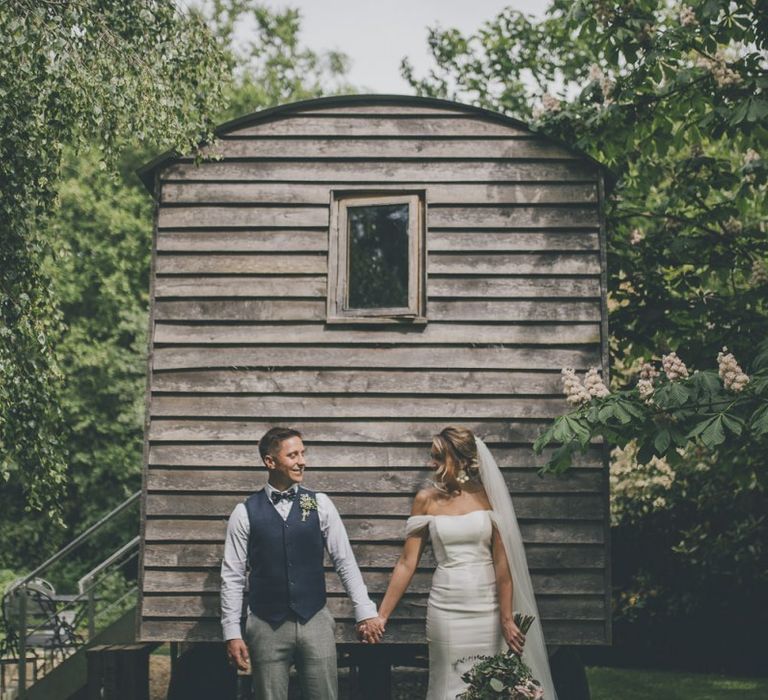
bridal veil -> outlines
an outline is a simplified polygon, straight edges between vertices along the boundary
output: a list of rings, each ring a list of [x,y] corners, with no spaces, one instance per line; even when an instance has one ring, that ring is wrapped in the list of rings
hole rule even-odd
[[[523,659],[530,667],[534,676],[542,685],[545,700],[557,700],[541,624],[527,563],[522,538],[511,498],[503,476],[494,458],[483,441],[475,435],[480,477],[491,505],[494,517],[507,557],[513,583],[513,609],[520,612],[535,615],[535,620],[526,635]]]

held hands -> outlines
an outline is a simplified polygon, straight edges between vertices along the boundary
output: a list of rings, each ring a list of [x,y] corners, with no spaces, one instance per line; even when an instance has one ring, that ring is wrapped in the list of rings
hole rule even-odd
[[[231,665],[236,667],[239,671],[248,672],[250,669],[250,661],[247,647],[245,643],[242,639],[231,639],[226,642],[226,649],[228,658]]]
[[[502,631],[507,644],[510,649],[519,656],[522,655],[525,642],[525,636],[512,619],[508,620],[502,620]]]
[[[378,616],[364,620],[357,624],[358,639],[364,643],[373,644],[379,643],[385,631],[386,624],[386,620]]]

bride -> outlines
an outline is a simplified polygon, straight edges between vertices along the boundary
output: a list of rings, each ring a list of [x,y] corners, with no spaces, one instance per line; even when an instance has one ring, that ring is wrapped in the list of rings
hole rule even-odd
[[[434,486],[417,493],[406,527],[406,538],[403,551],[393,571],[388,588],[379,608],[379,623],[383,627],[408,587],[429,535],[437,562],[427,607],[426,633],[430,662],[427,700],[449,700],[467,688],[460,676],[473,665],[471,660],[459,661],[475,655],[493,655],[508,648],[522,656],[544,689],[544,700],[557,700],[521,537],[510,496],[498,466],[485,444],[468,429],[449,426],[434,437],[431,450],[432,463],[437,478]],[[525,637],[513,620],[513,611],[535,615],[536,619]]]

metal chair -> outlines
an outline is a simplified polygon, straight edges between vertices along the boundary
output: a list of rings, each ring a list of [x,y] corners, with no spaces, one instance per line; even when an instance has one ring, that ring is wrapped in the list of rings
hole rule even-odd
[[[86,642],[66,617],[57,613],[56,590],[47,580],[35,578],[25,583],[21,579],[10,584],[3,595],[1,607],[4,638],[0,644],[0,666],[2,673],[2,686],[7,687],[6,677],[7,667],[17,666],[17,679],[28,674],[19,667],[31,668],[31,682],[36,680],[40,670],[46,672]]]

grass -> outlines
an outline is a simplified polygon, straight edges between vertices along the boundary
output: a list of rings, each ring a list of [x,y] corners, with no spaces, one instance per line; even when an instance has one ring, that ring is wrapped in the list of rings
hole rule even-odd
[[[595,667],[589,667],[587,671],[593,700],[765,700],[768,696],[768,679],[764,678],[729,677],[705,674],[680,673],[676,672]]]

